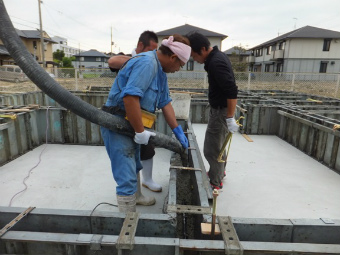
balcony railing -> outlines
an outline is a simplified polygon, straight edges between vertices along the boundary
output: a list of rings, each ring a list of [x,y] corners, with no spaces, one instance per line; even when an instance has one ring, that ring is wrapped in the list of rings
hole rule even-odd
[[[248,63],[254,63],[255,61],[255,56],[248,56],[246,60]]]
[[[272,51],[271,54],[271,59],[273,60],[282,59],[283,57],[283,50],[274,50],[276,51]]]

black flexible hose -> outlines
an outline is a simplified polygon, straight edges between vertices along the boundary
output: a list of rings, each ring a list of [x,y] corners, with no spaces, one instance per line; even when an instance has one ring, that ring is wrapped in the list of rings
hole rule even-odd
[[[0,0],[0,37],[11,56],[31,80],[45,93],[56,101],[65,108],[70,110],[81,117],[101,126],[105,127],[118,133],[133,137],[134,135],[134,131],[129,122],[123,119],[102,111],[92,105],[85,102],[65,89],[53,79],[49,75],[37,62],[28,51],[17,34],[17,33],[9,17],[6,9],[3,0]],[[177,140],[156,131],[156,137],[150,137],[150,143],[154,144],[157,147],[161,147],[172,151],[181,154],[183,159],[184,150],[183,150],[181,145]]]

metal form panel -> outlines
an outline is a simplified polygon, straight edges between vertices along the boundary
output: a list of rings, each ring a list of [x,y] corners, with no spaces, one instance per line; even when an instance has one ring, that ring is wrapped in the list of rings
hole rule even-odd
[[[75,210],[35,209],[28,216],[24,218],[0,238],[0,250],[1,254],[20,253],[26,253],[33,254],[45,251],[44,254],[66,254],[91,254],[91,251],[99,251],[103,254],[118,254],[116,246],[121,229],[126,215],[124,213],[79,211]],[[340,221],[332,219],[263,219],[229,218],[235,230],[234,235],[239,239],[239,243],[243,248],[245,254],[257,254],[260,252],[289,254],[287,253],[302,254],[306,253],[317,254],[336,254],[340,252]],[[201,251],[205,254],[230,254],[235,251],[234,246],[228,247],[220,236],[217,240],[210,240],[206,238],[186,240],[175,237],[175,228],[169,219],[169,215],[140,214],[134,240],[134,248],[128,254],[168,254],[184,254]],[[0,225],[4,226],[25,209],[17,208],[0,207]],[[225,217],[219,218],[224,222]]]
[[[325,122],[321,119],[314,116],[309,116],[308,119],[302,118],[304,117],[301,113],[292,111],[277,111],[281,116],[281,127],[279,133],[279,137],[280,137],[308,154],[329,167],[338,171],[340,170],[337,166],[340,134],[340,132],[333,130],[332,126],[333,126],[339,122],[333,123]]]
[[[189,151],[189,160],[191,169],[199,169],[201,171],[170,169],[170,177],[168,203],[174,212],[158,215],[140,215],[134,239],[134,248],[130,251],[123,251],[123,254],[183,254],[195,252],[204,252],[204,254],[231,254],[232,250],[228,248],[220,235],[215,241],[197,233],[198,223],[210,221],[211,216],[208,212],[210,186],[206,187],[207,181],[202,160],[195,137],[191,132],[191,122],[179,121],[184,130],[188,130],[188,137],[191,147],[196,148]],[[125,217],[122,213],[63,210],[51,210],[35,209],[32,213],[17,224],[0,239],[0,253],[6,254],[13,253],[78,254],[88,254],[99,251],[103,254],[119,254],[116,245]],[[303,104],[310,96],[264,91],[257,94],[241,93],[242,104],[238,111],[239,115],[244,114],[248,117],[244,123],[244,130],[259,133],[277,132],[282,138],[307,152],[312,156],[323,161],[330,166],[339,167],[339,131],[332,131],[333,117],[329,112],[320,112],[307,113],[306,110],[319,110],[317,101],[307,101]],[[253,219],[233,218],[232,222],[241,245],[247,254],[270,253],[304,253],[325,254],[340,253],[340,221],[333,219],[308,220]],[[20,113],[15,123],[8,119],[0,127],[0,155],[10,158],[14,154],[19,155],[38,143],[49,142],[67,142],[81,144],[97,144],[100,139],[99,127],[88,122],[62,108],[45,108],[26,113]],[[0,207],[0,227],[7,225],[22,208]],[[208,113],[207,100],[197,99],[198,104],[191,109],[191,115],[202,121]],[[156,124],[157,130],[172,135],[161,113],[158,113],[159,117]],[[80,94],[92,104],[100,104],[104,98],[101,94],[98,98],[88,93]],[[182,182],[191,189],[185,191],[181,198],[177,195],[181,190]],[[11,137],[15,143],[11,152],[1,149],[10,145]],[[200,210],[204,208],[204,215],[191,213],[191,209]],[[56,103],[45,97],[45,101],[52,105]],[[192,227],[195,231],[189,234],[188,227]],[[337,102],[333,100],[331,105],[336,106]],[[44,137],[48,126],[47,139]],[[313,96],[313,100],[322,100]],[[173,166],[179,166],[177,161]]]
[[[209,107],[207,99],[203,99],[202,98],[198,99],[194,99],[191,101],[190,112],[190,118],[192,123],[206,123],[208,122],[210,107]]]

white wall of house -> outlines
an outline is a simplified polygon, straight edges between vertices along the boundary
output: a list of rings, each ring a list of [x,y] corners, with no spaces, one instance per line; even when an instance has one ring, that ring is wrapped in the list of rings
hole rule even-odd
[[[303,58],[324,59],[340,59],[340,40],[332,40],[331,42],[329,51],[323,51],[324,39],[312,39],[294,39],[290,40],[289,47],[289,52],[285,52],[285,58]]]
[[[286,42],[286,46],[284,54],[284,72],[307,72],[320,73],[320,66],[322,62],[327,63],[327,68],[326,73],[340,73],[340,40],[332,40],[331,42],[329,51],[323,51],[324,39],[307,39],[292,39]]]
[[[322,38],[294,38],[292,39],[286,40],[283,52],[283,68],[282,72],[319,73],[321,64],[323,63],[327,64],[326,73],[340,73],[340,39],[332,39],[329,51],[323,51],[324,39]],[[256,68],[256,72],[276,72],[276,66],[278,62],[273,61],[274,51],[274,47],[277,52],[279,49],[279,42],[271,47],[269,55],[267,52],[267,46],[262,48],[262,56],[256,56],[256,49],[255,52],[255,63],[262,63],[261,68]],[[266,69],[265,66],[271,64]]]

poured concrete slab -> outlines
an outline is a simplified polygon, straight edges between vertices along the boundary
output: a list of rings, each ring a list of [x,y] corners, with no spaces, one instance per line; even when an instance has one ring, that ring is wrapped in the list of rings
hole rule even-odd
[[[327,218],[340,219],[340,175],[276,136],[256,135],[249,136],[254,142],[248,142],[240,133],[233,135],[227,166],[227,175],[223,182],[224,186],[217,199],[217,214],[238,217],[265,218]],[[206,170],[209,171],[209,165],[203,155],[203,141],[207,124],[192,124],[203,157]]]
[[[0,168],[0,188],[1,192],[0,201],[0,206],[6,206],[21,207],[27,207],[32,206],[41,208],[90,210],[94,209],[96,205],[102,202],[117,204],[115,190],[116,184],[113,178],[110,166],[110,161],[108,157],[104,146],[90,146],[45,144],[31,151],[1,167]],[[151,206],[137,206],[138,211],[144,213],[162,213],[163,205],[168,189],[170,159],[171,153],[164,149],[156,149],[156,156],[154,160],[154,180],[163,186],[163,192],[159,193],[154,193],[143,187],[142,191],[145,196],[157,195],[157,201],[155,205]],[[118,211],[118,208],[107,205],[102,205],[97,210],[110,211]],[[27,186],[27,190],[15,196],[19,192],[25,189],[23,181],[30,172],[30,175],[26,182]]]
[[[340,175],[331,170],[276,136],[249,136],[254,142],[249,142],[240,134],[234,134],[227,164],[227,176],[223,182],[224,187],[217,200],[217,215],[224,216],[259,218],[327,218],[340,219]],[[8,163],[0,168],[0,206],[9,206],[12,197],[18,192],[25,188],[23,180],[34,166],[27,181],[27,190],[13,198],[11,206],[16,207],[29,207],[90,210],[94,209],[96,205],[102,202],[116,204],[115,185],[111,172],[109,159],[103,146],[89,146],[48,144],[43,145]],[[168,191],[169,171],[171,152],[157,147],[154,159],[154,179],[163,186],[163,192],[159,193],[152,192],[143,187],[143,194],[149,196],[156,196],[157,204],[149,207],[137,206],[137,211],[144,213],[162,213],[163,205]],[[210,169],[202,153],[206,124],[192,124],[203,157],[206,169]],[[116,207],[102,205],[96,210],[109,211],[119,211]]]

